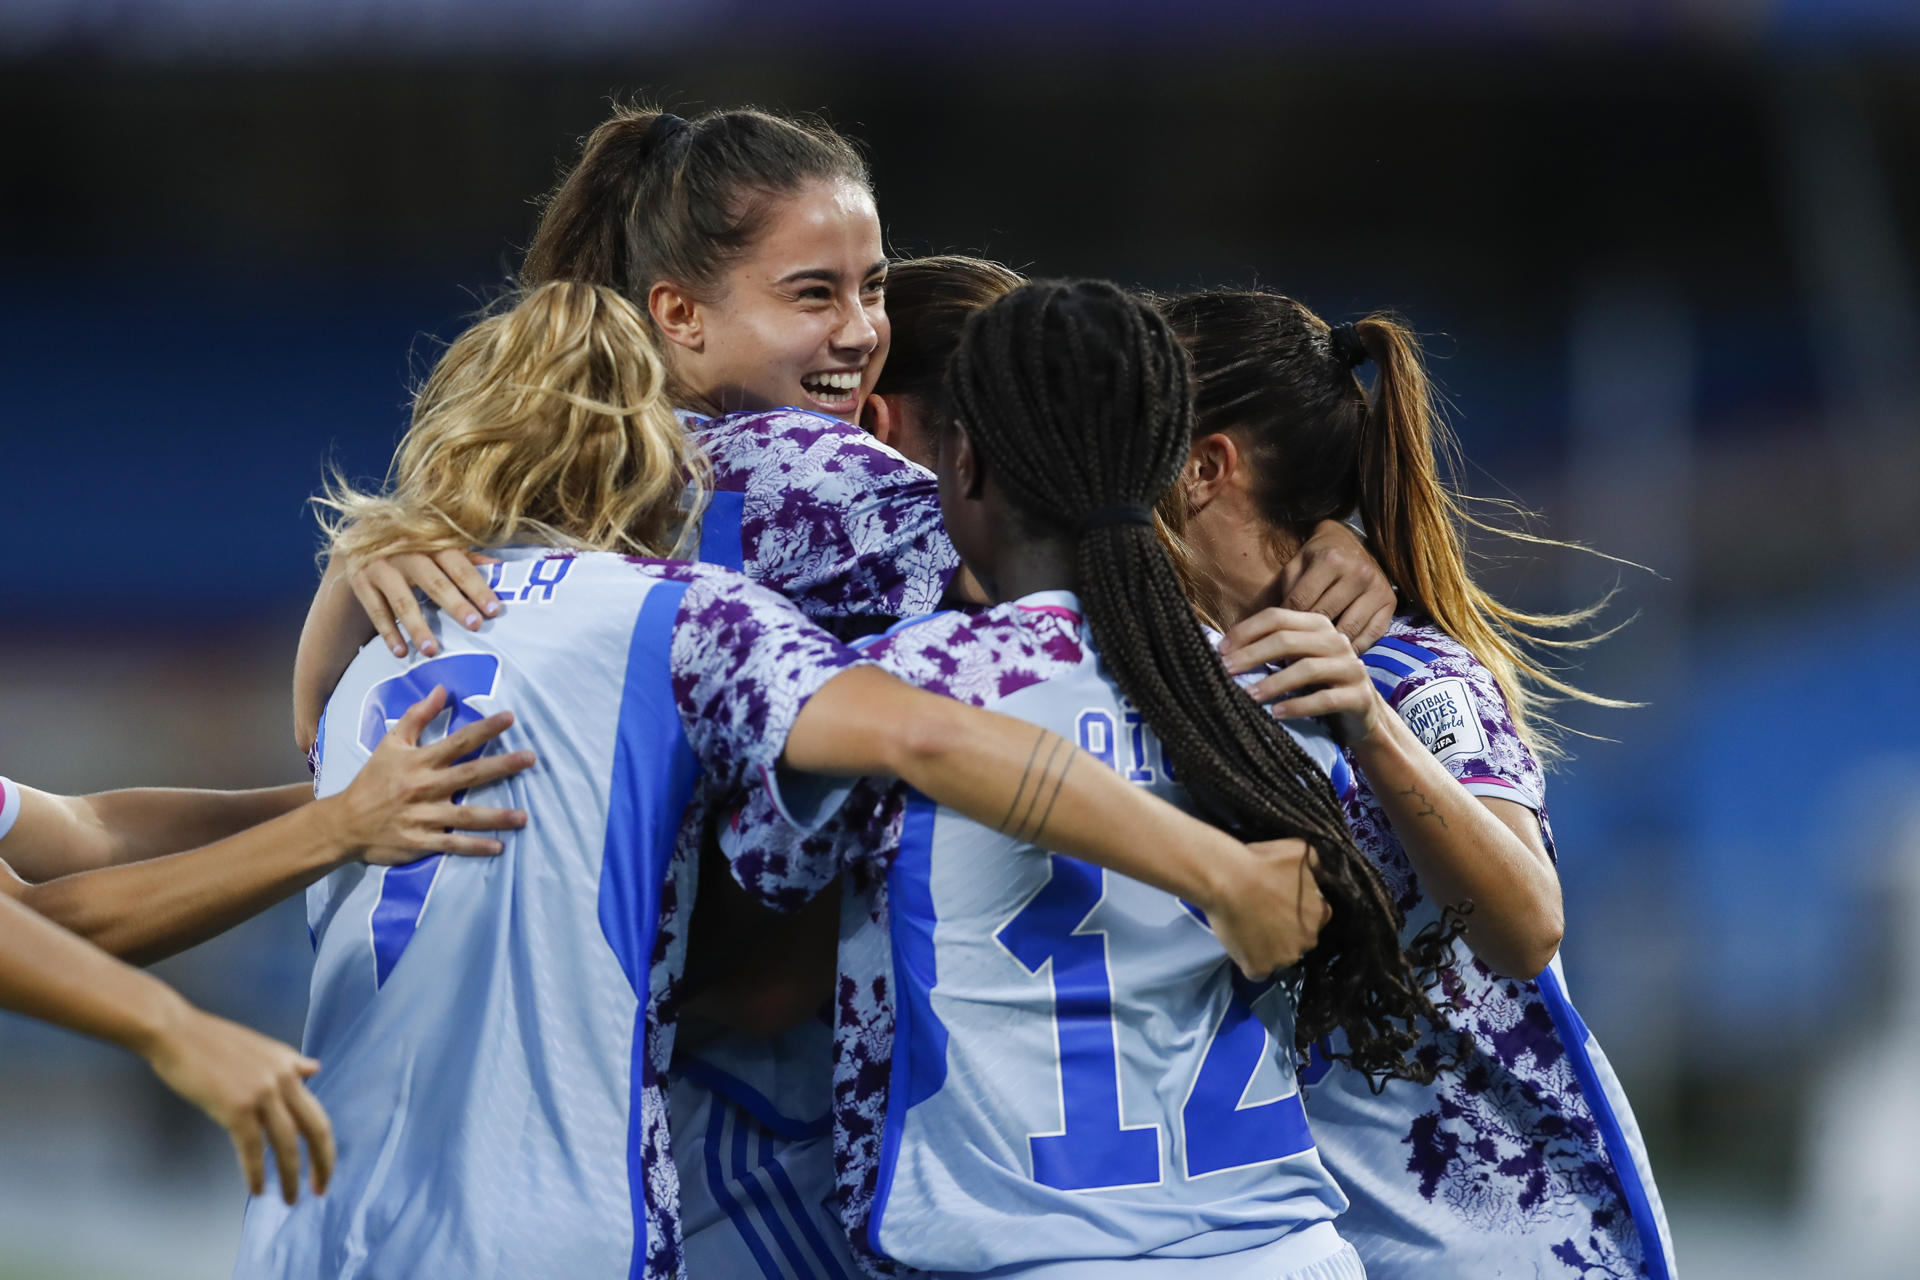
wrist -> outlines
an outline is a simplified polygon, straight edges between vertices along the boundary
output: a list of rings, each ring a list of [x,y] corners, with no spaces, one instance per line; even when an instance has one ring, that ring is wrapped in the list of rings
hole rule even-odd
[[[1388,707],[1377,691],[1370,691],[1373,704],[1368,717],[1366,731],[1359,739],[1349,744],[1355,765],[1371,776],[1383,765],[1411,760],[1427,753],[1424,747],[1403,720]]]
[[[196,1012],[186,1000],[164,983],[143,973],[138,976],[148,985],[142,999],[132,1004],[131,1023],[122,1043],[125,1048],[151,1063],[175,1043]]]
[[[366,843],[357,837],[348,793],[344,792],[316,799],[296,812],[311,823],[326,862],[330,865],[340,865],[355,859]]]
[[[1199,859],[1197,870],[1198,892],[1187,895],[1192,904],[1209,915],[1217,913],[1241,896],[1245,879],[1252,865],[1252,857],[1245,844],[1216,829],[1209,828],[1215,837]]]

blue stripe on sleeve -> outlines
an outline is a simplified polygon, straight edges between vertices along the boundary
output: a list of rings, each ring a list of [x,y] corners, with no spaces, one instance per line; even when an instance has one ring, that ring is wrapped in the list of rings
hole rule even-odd
[[[599,925],[638,1000],[631,1045],[627,1167],[634,1239],[630,1277],[642,1280],[646,1269],[651,1208],[646,1198],[644,1095],[650,1077],[646,1034],[653,946],[658,926],[662,892],[683,814],[700,769],[684,734],[673,695],[669,657],[673,632],[686,583],[661,582],[651,588],[642,602],[631,638],[617,728],[598,902]]]
[[[1436,652],[1398,637],[1386,636],[1376,643],[1375,649],[1382,647],[1391,648],[1421,664],[1429,664],[1440,660],[1440,655]]]
[[[1385,671],[1401,679],[1411,676],[1416,668],[1412,666],[1370,650],[1363,657],[1363,663],[1370,668]]]
[[[720,491],[711,493],[702,517],[699,556],[701,562],[741,572],[744,562],[743,533],[744,493]]]
[[[1671,1280],[1665,1252],[1657,1222],[1630,1147],[1588,1051],[1589,1030],[1561,987],[1557,974],[1549,966],[1536,980],[1552,1021],[1565,1048],[1582,1091],[1594,1115],[1639,1236],[1648,1276],[1653,1280]]]

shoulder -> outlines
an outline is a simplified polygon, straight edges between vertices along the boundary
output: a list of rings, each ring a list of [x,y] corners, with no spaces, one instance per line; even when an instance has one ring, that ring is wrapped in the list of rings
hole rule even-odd
[[[804,460],[836,459],[844,465],[855,464],[866,470],[929,477],[930,473],[878,441],[856,425],[844,420],[796,408],[787,407],[764,411],[730,414],[706,420],[694,426],[694,433],[722,472],[747,464],[798,465]]]
[[[1090,657],[1076,617],[1008,602],[979,612],[949,611],[909,620],[861,646],[861,655],[916,686],[975,705],[986,705],[1079,668]]]
[[[711,630],[758,620],[811,627],[803,614],[791,601],[734,570],[708,564],[634,557],[621,557],[629,571],[648,582],[674,584],[679,587],[676,615],[680,624]]]
[[[1385,636],[1361,656],[1369,675],[1381,695],[1397,707],[1412,694],[1441,680],[1454,679],[1470,684],[1477,692],[1495,699],[1503,715],[1507,705],[1491,672],[1460,642],[1423,619],[1401,616],[1395,618]]]
[[[1533,808],[1541,809],[1544,781],[1539,765],[1521,738],[1508,703],[1492,672],[1460,642],[1423,619],[1396,617],[1386,636],[1363,656],[1369,675],[1383,696],[1435,756],[1474,790],[1482,783],[1493,789],[1485,793],[1519,800]]]

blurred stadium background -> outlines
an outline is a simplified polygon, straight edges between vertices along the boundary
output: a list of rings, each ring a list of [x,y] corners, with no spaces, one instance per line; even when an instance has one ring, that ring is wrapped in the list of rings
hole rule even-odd
[[[1920,627],[1920,277],[1920,9],[1909,0],[1628,0],[1624,3],[1038,0],[913,5],[862,0],[400,0],[342,5],[321,0],[12,0],[0,9],[0,469],[7,564],[0,584],[0,770],[55,791],[142,784],[254,786],[300,777],[285,710],[290,659],[315,572],[310,494],[327,462],[376,477],[404,423],[408,378],[509,275],[543,193],[614,93],[646,92],[686,111],[748,102],[823,113],[869,147],[889,238],[899,252],[978,251],[1039,274],[1094,274],[1158,288],[1255,281],[1296,294],[1335,319],[1392,306],[1428,334],[1480,495],[1513,497],[1547,514],[1545,527],[1655,570],[1487,542],[1490,578],[1515,602],[1564,608],[1619,585],[1617,615],[1638,620],[1582,663],[1583,683],[1648,708],[1568,716],[1591,733],[1550,789],[1568,901],[1567,968],[1577,1000],[1630,1086],[1690,1277],[1908,1276],[1920,1198],[1920,686],[1898,654]],[[114,1051],[0,1020],[0,1278],[209,1277],[230,1266],[242,1195],[220,1136]],[[207,1006],[297,1040],[309,961],[298,905],[290,905],[161,969]]]

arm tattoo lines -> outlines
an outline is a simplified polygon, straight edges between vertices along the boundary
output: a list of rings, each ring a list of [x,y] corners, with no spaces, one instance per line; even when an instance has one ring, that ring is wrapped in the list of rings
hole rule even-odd
[[[1026,843],[1035,843],[1043,836],[1055,804],[1078,754],[1077,750],[1063,739],[1042,729],[1038,734],[1018,789],[998,830]]]
[[[1432,817],[1444,828],[1449,828],[1449,824],[1444,816],[1438,812],[1428,797],[1415,786],[1410,785],[1399,794],[1412,797],[1427,807],[1414,814],[1416,818]]]

